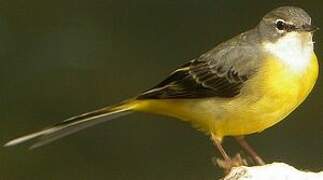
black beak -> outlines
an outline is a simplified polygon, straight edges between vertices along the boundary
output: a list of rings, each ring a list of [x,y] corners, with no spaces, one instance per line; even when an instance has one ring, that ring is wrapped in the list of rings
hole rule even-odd
[[[314,32],[318,30],[319,30],[319,28],[315,26],[307,24],[304,25],[299,28],[300,31],[310,32]]]

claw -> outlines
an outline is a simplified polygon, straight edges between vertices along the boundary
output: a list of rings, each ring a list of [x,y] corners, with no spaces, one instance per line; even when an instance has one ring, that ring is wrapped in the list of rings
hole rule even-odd
[[[246,166],[248,165],[247,160],[241,157],[241,156],[239,153],[237,154],[232,158],[228,159],[224,160],[226,159],[221,159],[217,158],[213,160],[214,164],[215,164],[221,168],[224,169],[224,170],[226,174],[230,172],[230,171],[233,167]]]

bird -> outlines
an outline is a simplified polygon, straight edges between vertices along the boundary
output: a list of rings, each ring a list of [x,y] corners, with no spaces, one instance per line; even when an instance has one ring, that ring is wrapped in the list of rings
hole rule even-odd
[[[234,159],[227,154],[222,145],[223,137],[234,137],[245,151],[250,155],[256,164],[263,165],[264,161],[247,142],[244,137],[251,134],[259,133],[283,120],[305,100],[313,88],[318,77],[319,70],[318,61],[313,49],[313,34],[318,28],[312,24],[310,15],[300,7],[288,6],[276,7],[265,15],[258,24],[249,30],[221,43],[197,57],[180,66],[170,73],[166,78],[156,85],[134,97],[124,100],[119,103],[69,118],[52,126],[31,134],[19,137],[8,142],[3,146],[13,146],[31,140],[37,140],[30,148],[36,148],[83,129],[135,112],[143,112],[172,117],[191,124],[197,129],[208,135],[223,157],[223,162],[229,166],[233,166]]]

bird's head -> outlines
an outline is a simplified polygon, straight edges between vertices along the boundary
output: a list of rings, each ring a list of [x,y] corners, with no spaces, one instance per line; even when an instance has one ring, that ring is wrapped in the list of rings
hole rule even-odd
[[[303,40],[310,40],[311,42],[312,35],[314,31],[319,29],[311,24],[311,18],[307,12],[300,8],[296,7],[288,6],[283,6],[285,7],[280,7],[273,10],[266,14],[258,25],[258,29],[262,39],[267,41],[274,42],[286,36],[300,38],[298,37],[306,38]]]

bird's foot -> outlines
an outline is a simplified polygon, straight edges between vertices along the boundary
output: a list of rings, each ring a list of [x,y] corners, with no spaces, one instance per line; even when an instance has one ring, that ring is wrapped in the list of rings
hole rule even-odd
[[[215,164],[221,168],[224,169],[225,173],[229,173],[232,168],[235,167],[244,166],[248,165],[247,160],[242,158],[240,154],[239,153],[237,154],[232,158],[226,159],[222,159],[216,158],[214,161]]]

